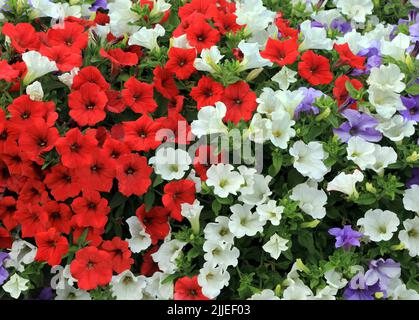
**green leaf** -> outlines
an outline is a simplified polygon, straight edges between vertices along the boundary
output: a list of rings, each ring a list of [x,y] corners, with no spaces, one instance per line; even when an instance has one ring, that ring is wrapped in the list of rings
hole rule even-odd
[[[218,215],[220,210],[221,210],[222,206],[222,204],[216,200],[215,199],[212,203],[212,209],[215,215]]]
[[[413,84],[413,85],[409,87],[405,90],[408,94],[413,95],[419,95],[419,84]]]
[[[127,198],[120,193],[118,191],[112,198],[109,203],[109,206],[113,209],[117,207],[118,207],[126,202]]]
[[[144,201],[146,212],[148,212],[153,206],[155,199],[155,195],[154,190],[149,190],[145,195],[144,197]]]

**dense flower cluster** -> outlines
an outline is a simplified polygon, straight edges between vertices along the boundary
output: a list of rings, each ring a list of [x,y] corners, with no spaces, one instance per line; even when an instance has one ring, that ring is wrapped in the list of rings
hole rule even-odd
[[[419,299],[419,24],[418,1],[376,0],[169,0],[77,0],[0,0],[0,298],[24,299],[328,299]]]

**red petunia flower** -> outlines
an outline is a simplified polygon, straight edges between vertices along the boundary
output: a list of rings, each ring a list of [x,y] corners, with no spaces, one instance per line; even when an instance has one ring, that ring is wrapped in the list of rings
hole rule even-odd
[[[19,76],[19,71],[15,70],[12,66],[10,66],[6,60],[1,60],[0,63],[0,79],[4,80],[7,82],[11,82],[11,81]]]
[[[192,48],[193,49],[186,49],[173,47],[169,49],[168,55],[169,59],[165,67],[170,71],[174,73],[178,79],[183,80],[188,79],[196,70],[194,66],[194,62],[196,57],[196,50]]]
[[[206,76],[202,76],[200,80],[198,81],[197,86],[191,89],[190,96],[197,102],[197,106],[198,110],[205,106],[212,106],[216,102],[220,101],[222,96],[224,92],[224,87],[219,83],[215,81],[211,78]]]
[[[348,43],[345,43],[340,45],[338,44],[334,44],[334,49],[338,52],[340,57],[335,66],[335,67],[343,65],[348,65],[352,67],[357,69],[364,70],[365,68],[364,64],[366,59],[366,57],[356,56],[358,55],[353,54],[349,47]]]
[[[209,300],[202,292],[202,288],[199,286],[197,277],[196,275],[191,278],[186,276],[178,279],[177,280],[174,286],[174,300]]]
[[[24,183],[19,193],[18,201],[21,203],[27,203],[38,204],[46,202],[49,198],[48,192],[46,190],[45,186],[43,182],[37,179],[27,179]]]
[[[123,126],[124,130],[126,144],[133,150],[138,151],[146,151],[153,150],[157,148],[161,143],[156,137],[157,132],[161,129],[160,124],[152,119],[148,115],[143,115],[135,121],[131,121],[123,122]]]
[[[265,50],[260,53],[262,57],[268,59],[272,62],[276,63],[281,66],[289,65],[294,63],[297,59],[299,55],[298,48],[298,44],[296,40],[292,39],[282,41],[269,38],[267,42]]]
[[[122,92],[122,96],[125,102],[134,112],[144,114],[153,112],[157,109],[157,104],[153,97],[153,85],[145,83],[138,81],[136,78],[132,77],[124,84],[125,89]]]
[[[253,113],[257,106],[256,99],[256,94],[252,91],[247,83],[243,81],[240,81],[228,86],[225,90],[222,97],[222,102],[224,102],[227,108],[227,112],[224,118],[224,122],[230,121],[236,124],[241,120],[247,121],[251,119]]]
[[[95,84],[89,83],[85,83],[78,90],[73,92],[69,94],[69,98],[68,103],[70,109],[69,114],[78,124],[80,126],[92,126],[105,119],[106,113],[104,110],[108,100],[107,96],[105,92],[100,90],[100,87]]]
[[[40,42],[38,34],[32,25],[28,23],[19,23],[16,25],[9,23],[5,23],[2,28],[2,33],[10,38],[11,44],[15,50],[19,53],[23,53],[28,50],[39,50]]]
[[[333,74],[330,70],[329,60],[325,57],[316,54],[312,51],[308,49],[301,57],[301,61],[298,65],[298,71],[299,75],[313,85],[329,84],[333,79]]]
[[[44,208],[37,204],[26,204],[25,206],[19,207],[15,214],[14,218],[21,224],[21,232],[23,238],[30,237],[34,237],[37,233],[42,232],[47,230],[48,224],[48,216]]]
[[[284,19],[277,19],[275,23],[281,35],[282,39],[287,39],[291,38],[297,40],[299,35],[299,30],[289,27],[289,21]]]
[[[101,89],[102,90],[106,92],[110,87],[109,83],[107,83],[105,79],[101,73],[96,67],[92,66],[87,66],[79,71],[77,75],[74,77],[72,87],[73,90],[78,90],[83,84],[88,83],[92,83],[98,85]]]
[[[158,246],[154,246],[142,255],[142,262],[140,271],[141,275],[148,277],[152,276],[154,273],[159,271],[160,270],[157,263],[153,260],[151,255],[156,252],[158,251],[159,247]]]
[[[150,12],[152,11],[156,2],[152,0],[140,0],[141,7],[143,7],[146,5],[148,5]],[[161,24],[167,21],[170,15],[170,9],[169,9],[165,11],[164,12],[163,16],[161,19],[158,23]],[[147,22],[148,20],[148,16],[146,15],[145,14],[144,18]]]
[[[157,136],[157,140],[163,140],[171,142],[175,142],[179,144],[185,145],[190,143],[192,139],[190,126],[186,119],[178,112],[173,110],[168,110],[168,116],[157,119],[156,122],[160,124],[164,128]]]
[[[159,206],[154,206],[147,212],[143,203],[136,211],[136,215],[141,222],[144,226],[146,232],[151,236],[152,244],[156,244],[160,240],[164,240],[170,231],[170,227],[168,222],[168,218],[169,212],[166,208]]]
[[[218,10],[217,9],[217,13],[213,15],[214,25],[216,27],[217,27],[221,34],[224,35],[229,32],[233,32],[234,33],[239,30],[244,26],[239,25],[236,23],[237,17],[234,13],[224,13]]]
[[[128,154],[130,153],[130,150],[127,145],[123,142],[112,138],[109,138],[104,142],[103,147],[103,156],[106,157],[116,165],[121,155]]]
[[[110,49],[106,52],[102,47],[100,50],[100,55],[106,59],[110,60],[111,64],[111,74],[113,75],[118,74],[122,66],[133,66],[137,64],[138,64],[138,56],[134,53],[130,52],[126,52],[119,48],[114,49]]]
[[[27,70],[26,62],[20,61],[12,64],[11,63],[11,67],[15,70],[19,72],[17,79],[14,79],[13,81],[13,85],[9,88],[9,92],[16,92],[20,91],[21,85],[21,80],[26,76]]]
[[[179,90],[176,85],[176,83],[173,77],[173,73],[165,68],[160,67],[162,66],[157,66],[153,71],[154,78],[153,81],[154,86],[157,91],[166,98],[170,100],[173,96],[177,96],[179,94]]]
[[[120,91],[114,90],[107,90],[106,93],[108,100],[108,102],[105,109],[110,112],[115,113],[119,113],[123,112],[126,108],[126,104]]]
[[[17,209],[16,206],[16,200],[11,196],[6,196],[0,199],[0,219],[7,230],[11,230],[15,228],[18,224],[18,223],[14,217],[14,215]]]
[[[59,164],[52,167],[49,173],[47,173],[44,182],[51,191],[51,193],[56,200],[61,201],[77,196],[81,192],[82,186],[79,181],[76,169],[71,169]]]
[[[182,95],[178,95],[171,98],[171,99],[168,103],[168,112],[172,110],[176,112],[180,112],[183,110],[183,106],[185,98],[186,97]]]
[[[65,22],[63,27],[58,24],[48,30],[47,34],[49,46],[65,46],[70,49],[74,52],[78,52],[83,49],[87,48],[88,38],[88,33],[84,31],[84,27],[77,23],[69,22]]]
[[[187,28],[186,33],[187,39],[190,45],[196,48],[199,53],[204,49],[210,48],[212,46],[216,45],[220,38],[220,34],[219,31],[211,27],[212,26],[203,19],[197,19],[192,25]]]
[[[105,231],[105,228],[82,227],[80,227],[76,226],[78,225],[73,225],[73,230],[72,234],[73,238],[73,244],[78,245],[82,245],[81,240],[85,239],[84,240],[84,244],[88,243],[90,246],[99,247],[103,241],[102,236],[102,235]],[[85,237],[84,239],[84,235],[86,235]]]
[[[70,234],[71,224],[71,219],[73,214],[71,210],[67,204],[63,203],[59,203],[55,201],[48,201],[43,207],[48,215],[48,225],[53,228],[62,233],[66,234]]]
[[[76,252],[75,258],[71,263],[70,270],[73,277],[78,280],[78,287],[83,290],[91,290],[101,286],[107,285],[112,280],[112,260],[110,254],[104,250],[100,250],[95,247],[90,246],[82,249]]]
[[[119,191],[125,196],[129,196],[133,194],[140,196],[146,193],[148,189],[151,184],[150,176],[153,170],[147,163],[147,159],[143,156],[139,156],[138,154],[127,154],[120,157],[117,167],[117,178],[119,187]]]
[[[179,8],[178,15],[181,20],[183,20],[188,17],[195,13],[203,14],[201,15],[205,16],[208,12],[212,3],[214,3],[214,1],[202,0],[193,0],[189,3],[187,3]]]
[[[11,140],[7,140],[4,144],[3,148],[3,152],[1,156],[4,163],[6,163],[8,170],[10,174],[15,175],[27,176],[31,169],[32,161],[28,159],[28,155],[17,145],[17,143]]]
[[[223,163],[224,157],[224,153],[219,151],[215,146],[200,145],[196,151],[195,156],[193,160],[193,165],[196,172],[199,177],[200,177],[202,181],[206,181],[207,177],[206,173],[209,168],[214,164]]]
[[[50,266],[54,266],[60,264],[63,256],[68,253],[69,245],[67,238],[63,236],[54,228],[50,228],[46,231],[42,232],[38,232],[35,236],[35,241],[38,248],[35,258],[36,261],[46,261]]]
[[[83,190],[87,190],[103,192],[110,192],[115,176],[115,172],[116,164],[110,158],[106,156],[102,150],[99,150],[92,154],[92,160],[89,165],[84,167],[80,167],[78,173],[80,182],[83,188]]]
[[[56,143],[56,148],[58,152],[61,156],[61,160],[64,166],[71,168],[77,168],[88,165],[92,159],[92,151],[97,144],[97,140],[87,135],[83,135],[78,128],[73,128],[68,131],[65,136],[58,139]]]
[[[349,94],[346,88],[346,83],[349,81],[356,90],[360,90],[363,86],[361,82],[355,79],[351,79],[347,76],[346,75],[342,75],[336,79],[334,88],[333,89],[333,94],[335,98],[338,102],[338,106],[340,106],[346,102],[349,97]],[[355,102],[348,106],[348,108],[355,109],[357,108],[357,103]]]
[[[75,52],[71,50],[64,46],[59,46],[49,47],[43,46],[40,51],[41,55],[48,57],[51,61],[55,61],[58,69],[62,72],[69,72],[74,68],[78,68],[82,66],[82,57],[81,53]]]
[[[58,130],[54,127],[50,127],[42,120],[37,119],[22,132],[19,139],[19,145],[25,153],[29,159],[43,165],[44,161],[40,156],[44,153],[50,151],[54,147],[55,143],[59,137]]]
[[[10,249],[12,246],[14,240],[12,238],[9,232],[9,231],[2,227],[0,227],[0,249]]]
[[[107,216],[110,212],[110,208],[106,199],[101,197],[98,191],[92,191],[84,190],[82,197],[77,198],[72,202],[71,207],[75,214],[73,217],[73,221],[75,222],[78,227],[86,227],[90,226],[94,228],[101,228],[105,226],[108,220]]]
[[[165,207],[170,210],[171,217],[179,221],[183,221],[183,217],[181,214],[181,203],[187,203],[192,204],[195,200],[196,187],[194,181],[183,179],[185,180],[172,181],[165,185],[164,190],[164,194],[162,198],[162,201]]]
[[[126,270],[129,270],[134,261],[131,257],[131,251],[129,250],[129,246],[127,241],[125,241],[118,237],[114,237],[112,240],[104,241],[101,246],[102,249],[109,253],[111,257],[112,267],[114,271],[118,274]]]

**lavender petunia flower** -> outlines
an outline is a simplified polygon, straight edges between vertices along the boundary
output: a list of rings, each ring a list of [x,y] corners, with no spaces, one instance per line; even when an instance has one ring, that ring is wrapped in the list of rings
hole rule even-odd
[[[107,9],[107,1],[105,0],[96,0],[89,9],[90,11],[94,11],[94,12],[98,10],[99,8],[106,9]]]
[[[351,73],[352,76],[359,76],[363,74],[369,74],[371,69],[375,67],[380,67],[382,63],[382,59],[381,57],[379,47],[380,49],[380,43],[375,41],[372,41],[371,46],[370,48],[359,51],[357,55],[359,56],[366,57],[367,59],[365,65],[365,69],[363,70],[358,69],[354,69]]]
[[[391,280],[399,277],[401,272],[400,263],[396,263],[393,259],[388,259],[384,260],[381,258],[377,260],[371,260],[369,264],[369,270],[365,274],[365,283],[369,286],[373,285],[378,284],[382,290],[387,290],[388,285]]]
[[[418,122],[419,122],[419,95],[415,95],[417,96],[401,97],[401,99],[403,103],[406,108],[406,110],[404,110],[400,111],[400,114],[407,120],[412,120]]]
[[[409,188],[413,185],[419,185],[419,168],[414,168],[412,171],[412,178],[407,181],[406,186],[408,188]]]
[[[379,124],[379,121],[371,116],[366,114],[359,113],[358,111],[351,109],[347,109],[342,112],[342,114],[348,121],[344,123],[338,128],[333,130],[339,137],[343,142],[348,142],[350,138],[354,136],[358,136],[362,138],[367,141],[373,142],[377,142],[381,140],[382,134],[374,128]]]
[[[4,260],[9,258],[9,254],[5,252],[0,252],[0,284],[1,286],[4,282],[4,281],[8,279],[9,275],[8,271],[6,269],[3,265]]]
[[[359,272],[358,274],[354,276],[348,284],[344,291],[343,295],[345,300],[374,300],[374,294],[378,292],[382,292],[385,294],[380,288],[377,284],[370,286],[367,285],[364,276],[363,272]]]
[[[410,26],[409,29],[410,35],[413,39],[414,43],[415,41],[419,41],[419,22],[416,22],[416,23]]]
[[[359,239],[364,235],[352,229],[353,228],[349,225],[345,225],[342,229],[338,228],[332,228],[328,230],[328,233],[336,237],[336,241],[335,246],[336,248],[343,247],[345,251],[349,250],[351,246],[360,246],[360,242]]]
[[[52,300],[54,296],[52,288],[48,287],[44,288],[43,288],[39,294],[36,300]]]
[[[352,28],[351,24],[344,19],[343,18],[339,18],[332,21],[330,27],[333,29],[335,29],[344,34],[345,34],[351,31],[352,29]]]
[[[308,113],[317,114],[319,113],[319,109],[317,107],[313,106],[314,101],[318,98],[322,96],[324,94],[319,90],[318,90],[311,88],[301,87],[299,90],[303,92],[304,96],[304,98],[301,102],[297,107],[294,114],[295,118],[298,119],[301,113]]]

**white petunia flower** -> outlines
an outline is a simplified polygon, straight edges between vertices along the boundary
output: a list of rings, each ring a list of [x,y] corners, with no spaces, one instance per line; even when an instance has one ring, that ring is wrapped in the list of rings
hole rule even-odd
[[[408,251],[410,256],[414,257],[419,255],[419,217],[417,216],[412,219],[408,219],[403,222],[404,230],[400,230],[398,237],[400,241]]]
[[[382,89],[375,85],[371,85],[367,90],[369,95],[369,101],[375,108],[378,114],[382,117],[386,119],[390,118],[398,111],[407,109],[402,102],[399,94],[387,89]]]
[[[91,300],[91,298],[90,294],[86,291],[74,288],[73,286],[67,284],[62,288],[58,288],[57,287],[55,300]]]
[[[326,210],[324,207],[327,202],[327,196],[325,192],[321,189],[317,189],[317,183],[308,182],[297,185],[293,188],[292,193],[290,197],[291,200],[298,202],[298,205],[301,210],[315,219],[319,219],[323,218],[326,214]]]
[[[406,51],[409,47],[411,42],[411,40],[410,36],[400,32],[400,33],[395,36],[391,41],[382,40],[381,43],[381,54],[387,56],[389,56],[397,60],[401,61],[405,61],[406,55]]]
[[[244,0],[236,3],[236,8],[235,15],[237,16],[236,23],[240,25],[246,25],[246,28],[252,33],[266,29],[270,23],[273,23],[276,13],[267,9],[267,8],[263,6],[263,0]]]
[[[365,216],[357,221],[357,225],[362,226],[363,230],[362,232],[369,237],[372,241],[376,242],[383,241],[387,241],[391,239],[398,226],[400,223],[400,221],[395,213],[391,211],[387,210],[384,211],[380,209],[369,209],[365,214]]]
[[[165,29],[160,24],[156,24],[153,29],[147,29],[146,27],[142,27],[129,38],[128,45],[138,45],[147,49],[152,50],[159,48],[157,41],[158,38],[164,36],[165,32]]]
[[[282,111],[277,111],[272,114],[271,135],[270,139],[273,145],[282,149],[286,149],[288,145],[290,139],[296,135],[295,130],[291,127],[296,123],[291,118],[288,112]]]
[[[261,204],[256,206],[256,211],[259,216],[259,220],[262,222],[267,223],[265,222],[270,221],[272,225],[278,226],[282,217],[282,214],[284,210],[284,206],[278,206],[275,200],[270,200],[265,204]]]
[[[151,17],[159,15],[166,12],[167,11],[171,8],[171,4],[167,2],[164,0],[154,0],[153,3],[153,8],[150,12],[150,15]]]
[[[258,43],[248,43],[243,40],[241,40],[238,47],[243,54],[243,57],[240,63],[239,71],[244,71],[250,69],[262,68],[267,66],[271,66],[274,64],[269,60],[261,57]]]
[[[375,161],[372,165],[367,168],[369,168],[373,170],[379,174],[383,173],[385,168],[386,168],[391,164],[395,163],[397,160],[397,154],[392,147],[383,147],[379,145],[375,145],[375,150],[373,156],[375,160]]]
[[[272,129],[271,131],[272,124],[271,120],[266,118],[262,118],[261,114],[259,113],[255,113],[249,125],[248,131],[247,132],[249,140],[254,141],[257,143],[262,143],[270,138],[270,137],[272,133]]]
[[[66,73],[64,73],[58,76],[59,81],[66,85],[67,87],[71,88],[72,86],[74,77],[77,75],[80,69],[78,68],[73,68],[70,72]]]
[[[323,176],[330,170],[324,165],[323,161],[329,156],[323,149],[323,146],[320,142],[312,141],[307,144],[300,140],[293,144],[289,151],[290,155],[294,158],[293,166],[298,172],[304,176],[314,180],[319,181],[323,179]]]
[[[146,286],[146,281],[144,276],[135,276],[130,270],[126,270],[121,273],[117,275],[112,277],[112,279],[110,283],[112,295],[118,300],[141,300],[143,297],[143,290]]]
[[[219,163],[211,166],[207,171],[207,176],[206,185],[214,187],[214,193],[218,196],[222,198],[226,198],[230,194],[236,195],[244,181],[243,177],[237,172],[232,170],[235,168],[230,164]]]
[[[404,208],[407,210],[415,212],[419,215],[419,185],[412,185],[411,188],[407,189],[404,194],[403,201]]]
[[[55,61],[50,61],[47,57],[43,56],[37,51],[29,51],[22,54],[22,58],[27,68],[27,72],[23,80],[23,84],[27,85],[31,83],[35,80],[49,73],[54,71],[58,71]]]
[[[206,240],[203,245],[203,249],[205,253],[204,256],[204,260],[216,267],[218,266],[226,270],[229,266],[237,267],[238,260],[239,254],[240,256],[240,251],[235,247],[230,244],[220,243],[210,240]]]
[[[197,116],[198,120],[193,120],[191,124],[191,132],[199,138],[206,135],[221,133],[227,134],[228,130],[227,126],[222,121],[226,114],[226,107],[224,103],[220,102],[216,102],[215,107],[211,106],[202,107],[199,111]]]
[[[288,250],[287,243],[290,241],[281,237],[277,234],[276,233],[271,236],[269,241],[264,244],[262,248],[266,252],[270,254],[273,259],[277,260],[282,252]]]
[[[336,297],[335,297],[338,291],[337,289],[328,285],[327,285],[321,289],[318,288],[316,291],[316,295],[315,296],[310,299],[312,300],[336,300]]]
[[[239,196],[239,200],[247,204],[252,205],[256,205],[264,203],[272,193],[269,187],[269,184],[272,179],[272,176],[264,176],[259,174],[255,174],[253,178],[253,183],[251,187]]]
[[[278,98],[275,91],[268,87],[266,87],[262,89],[262,93],[260,95],[256,100],[258,104],[257,112],[261,114],[265,114],[270,117],[272,113],[278,110],[279,110],[279,106],[281,103]]]
[[[297,82],[297,77],[296,79],[297,72],[290,69],[285,66],[283,66],[279,72],[274,75],[271,79],[272,81],[276,82],[281,90],[286,90],[289,88],[290,84]]]
[[[13,241],[11,250],[9,253],[9,259],[5,260],[4,264],[6,268],[12,267],[18,271],[23,273],[25,266],[31,264],[34,260],[37,253],[37,247],[30,243],[21,239]]]
[[[333,269],[326,271],[324,274],[324,278],[325,278],[328,285],[336,289],[341,289],[345,287],[348,282],[346,279],[344,279],[342,274],[334,269]]]
[[[273,291],[269,289],[265,289],[260,292],[254,294],[249,298],[246,300],[280,300],[280,298],[275,295],[274,291]]]
[[[200,205],[200,203],[198,199],[194,199],[196,200],[192,204],[186,203],[182,203],[181,206],[181,215],[189,220],[192,229],[195,234],[199,233],[200,225],[200,216],[201,212],[204,207]]]
[[[395,115],[391,118],[383,121],[375,128],[379,131],[383,133],[383,135],[394,142],[401,141],[406,137],[412,136],[415,132],[415,126],[416,122],[411,120],[407,120],[402,117],[404,116],[399,115]]]
[[[305,95],[302,91],[298,90],[291,91],[287,90],[283,91],[279,90],[275,92],[275,93],[279,102],[279,106],[278,110],[282,110],[288,112],[292,120],[294,117],[295,111],[300,104],[303,100]]]
[[[258,219],[258,214],[251,212],[252,207],[254,206],[246,204],[243,205],[236,204],[230,207],[230,209],[233,214],[230,216],[229,229],[237,238],[241,238],[246,235],[249,236],[253,236],[257,233],[263,231],[263,225],[265,224]]]
[[[155,253],[151,254],[153,261],[158,264],[160,270],[167,274],[171,274],[175,273],[178,268],[176,259],[177,260],[181,253],[183,248],[187,244],[184,242],[176,239],[172,239],[163,243]]]
[[[143,300],[166,300],[173,299],[173,294],[174,290],[173,281],[165,282],[163,281],[170,275],[160,272],[156,272],[150,277],[146,278],[147,283],[143,291]]]
[[[220,61],[224,56],[220,52],[217,46],[213,46],[209,49],[204,49],[201,51],[200,58],[196,58],[194,62],[194,67],[199,71],[206,71],[212,73],[216,72],[218,68],[218,66],[217,66]]]
[[[143,226],[139,220],[137,216],[130,216],[126,221],[129,227],[129,231],[131,235],[131,238],[125,240],[128,242],[130,250],[134,253],[138,253],[148,248],[151,244],[151,238],[149,234],[145,232],[145,230]]]
[[[404,82],[402,81],[406,76],[401,72],[399,67],[396,65],[391,63],[388,65],[381,65],[378,69],[377,67],[373,67],[367,80],[367,82],[370,86],[374,86],[384,90],[389,90],[396,93],[400,93],[404,90],[406,86]]]
[[[39,81],[36,81],[26,87],[26,94],[29,95],[30,99],[34,101],[42,101],[44,96],[42,85]]]
[[[16,273],[15,272],[10,278],[2,287],[5,292],[9,293],[12,298],[17,299],[21,294],[23,292],[29,289],[28,283],[30,281],[20,276]]]
[[[326,50],[331,50],[333,47],[333,41],[327,37],[326,29],[317,27],[312,27],[310,20],[306,20],[300,24],[300,29],[304,39],[302,43],[301,43],[299,47],[299,51],[303,51],[311,49]]]
[[[355,28],[354,28],[349,32],[345,33],[342,37],[338,37],[336,41],[337,44],[343,44],[347,43],[352,53],[357,54],[363,49],[365,49],[363,45],[364,38],[361,34],[357,32]]]
[[[360,137],[354,136],[348,141],[348,145],[346,149],[347,151],[347,156],[348,160],[351,160],[363,170],[375,163],[375,159],[374,154],[375,150],[375,144],[366,141]]]
[[[206,262],[200,270],[198,277],[198,283],[202,289],[202,293],[207,297],[211,299],[216,298],[220,293],[221,289],[228,285],[230,278],[230,274],[224,269],[220,267],[214,267],[211,263]]]
[[[230,232],[229,226],[230,218],[223,216],[219,216],[215,218],[215,223],[209,223],[205,226],[204,231],[205,239],[208,240],[216,241],[220,243],[229,244],[234,244],[234,234]]]
[[[310,299],[313,295],[313,293],[310,288],[303,283],[298,277],[297,279],[293,280],[289,286],[283,291],[283,300],[306,300]]]
[[[187,39],[187,35],[185,34],[180,35],[182,36],[172,38],[173,46],[173,47],[177,48],[188,49],[192,48],[189,43]],[[207,50],[209,49],[204,49]]]
[[[130,34],[138,30],[138,26],[134,24],[135,21],[139,19],[139,18],[135,12],[131,10],[132,2],[131,0],[119,0],[108,3],[109,14],[110,22],[110,26],[112,34],[117,37],[122,36],[126,33]]]
[[[171,147],[165,148],[159,148],[154,156],[149,159],[149,164],[152,164],[154,169],[155,173],[160,175],[162,179],[170,181],[176,179],[182,179],[192,163],[192,159],[187,151],[180,149],[175,149]]]
[[[342,13],[350,18],[354,21],[360,23],[364,23],[366,20],[366,16],[372,14],[373,9],[374,5],[372,0],[336,0],[336,7],[341,10]]]
[[[311,16],[315,21],[319,22],[328,27],[330,27],[333,21],[343,17],[340,13],[340,11],[336,9],[331,9],[327,10],[323,10],[316,12],[312,12]]]
[[[337,191],[346,194],[350,197],[354,196],[356,198],[358,197],[358,193],[356,189],[356,182],[362,182],[364,178],[363,172],[356,170],[350,174],[346,174],[342,172],[338,175],[330,182],[328,183],[327,187],[327,191]]]

